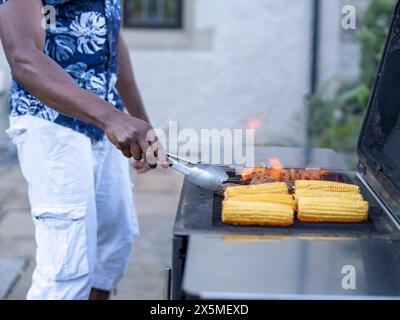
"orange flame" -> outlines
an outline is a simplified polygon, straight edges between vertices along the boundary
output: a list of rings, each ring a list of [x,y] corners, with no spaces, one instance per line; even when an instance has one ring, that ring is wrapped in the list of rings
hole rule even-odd
[[[272,169],[283,169],[283,165],[279,158],[271,158],[269,161],[269,167]]]
[[[285,171],[284,169],[283,171],[283,165],[279,158],[271,158],[269,161],[269,171],[270,175],[278,175]]]

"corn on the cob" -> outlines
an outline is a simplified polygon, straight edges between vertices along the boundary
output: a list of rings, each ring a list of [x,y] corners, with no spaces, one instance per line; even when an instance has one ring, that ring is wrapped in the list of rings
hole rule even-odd
[[[329,191],[325,190],[309,189],[300,189],[295,191],[295,200],[298,201],[298,199],[303,197],[314,198],[336,198],[341,199],[360,200],[364,200],[362,195],[360,193],[356,192],[345,192]]]
[[[332,198],[302,198],[304,197],[298,199],[298,219],[305,222],[362,222],[368,220],[368,202],[359,200],[355,200]]]
[[[252,202],[229,200],[223,201],[222,217],[222,221],[227,224],[246,225],[255,225],[286,226],[292,225],[294,220],[294,211],[291,206],[286,205],[269,203],[259,202]]]
[[[297,180],[295,183],[295,187],[296,191],[302,189],[311,189],[331,191],[340,192],[351,192],[360,193],[360,189],[359,186],[353,184],[349,184],[331,181],[301,180]]]
[[[277,193],[288,194],[288,188],[286,184],[282,182],[276,183],[269,183],[254,185],[237,186],[231,187],[227,187],[224,194],[227,199],[235,196],[249,194],[260,194]]]
[[[289,194],[272,193],[268,194],[266,193],[264,194],[259,194],[241,195],[237,195],[229,197],[228,200],[238,201],[249,202],[259,202],[272,203],[283,204],[291,206],[293,208],[295,208],[295,202],[293,196]]]

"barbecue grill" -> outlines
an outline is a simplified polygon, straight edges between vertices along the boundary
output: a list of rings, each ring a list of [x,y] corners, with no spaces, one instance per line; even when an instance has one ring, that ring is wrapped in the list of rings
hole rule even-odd
[[[350,172],[340,157],[331,150],[321,149],[304,150],[299,148],[278,148],[274,147],[256,148],[256,162],[263,162],[276,156],[289,168],[319,167],[331,172],[330,180],[354,183],[360,186],[363,195],[370,205],[369,220],[363,223],[308,223],[296,222],[292,227],[256,227],[224,225],[221,220],[221,197],[209,191],[200,188],[185,180],[182,191],[174,228],[171,292],[172,299],[329,299],[348,298],[365,299],[400,298],[400,106],[400,9],[397,5],[380,68],[369,104],[358,145],[359,164],[356,172]],[[240,179],[231,168],[226,168],[230,183],[240,183]],[[353,284],[348,287],[348,277],[353,277]]]

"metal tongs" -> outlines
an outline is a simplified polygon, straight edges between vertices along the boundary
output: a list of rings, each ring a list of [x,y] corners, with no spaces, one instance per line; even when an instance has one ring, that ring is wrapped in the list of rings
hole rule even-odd
[[[215,165],[208,164],[194,163],[186,159],[167,153],[169,160],[171,168],[187,176],[188,180],[197,185],[208,190],[214,191],[218,191],[224,182],[226,182],[229,178],[226,172],[221,168]]]

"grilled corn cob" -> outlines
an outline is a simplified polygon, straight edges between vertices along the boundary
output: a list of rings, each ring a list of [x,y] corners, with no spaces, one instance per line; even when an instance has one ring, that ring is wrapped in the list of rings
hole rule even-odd
[[[310,180],[312,181],[304,180],[297,180],[295,183],[295,187],[296,191],[301,189],[316,190],[321,190],[339,192],[351,192],[360,193],[360,189],[359,186],[352,184],[347,184],[338,182],[330,181],[322,181]]]
[[[340,199],[359,200],[364,200],[362,195],[360,193],[354,192],[341,192],[331,191],[312,189],[300,189],[295,191],[295,197],[296,203],[300,198],[304,197],[309,198],[336,198]]]
[[[368,202],[359,200],[332,198],[305,198],[301,197],[298,201],[298,219],[305,222],[362,222],[368,220]]]
[[[294,211],[291,206],[286,205],[260,202],[251,202],[231,200],[223,200],[222,219],[223,222],[228,224],[245,225],[256,225],[285,226],[289,226],[293,224],[294,218]]]
[[[226,199],[236,196],[243,195],[259,194],[276,193],[288,194],[288,188],[286,184],[282,182],[276,183],[269,183],[254,185],[237,186],[231,187],[227,187],[224,194]]]
[[[260,194],[240,195],[232,196],[227,199],[230,200],[236,201],[251,202],[259,202],[272,203],[283,204],[291,206],[293,208],[295,208],[295,202],[292,195],[288,194],[272,193],[266,194],[268,193],[264,194]]]

